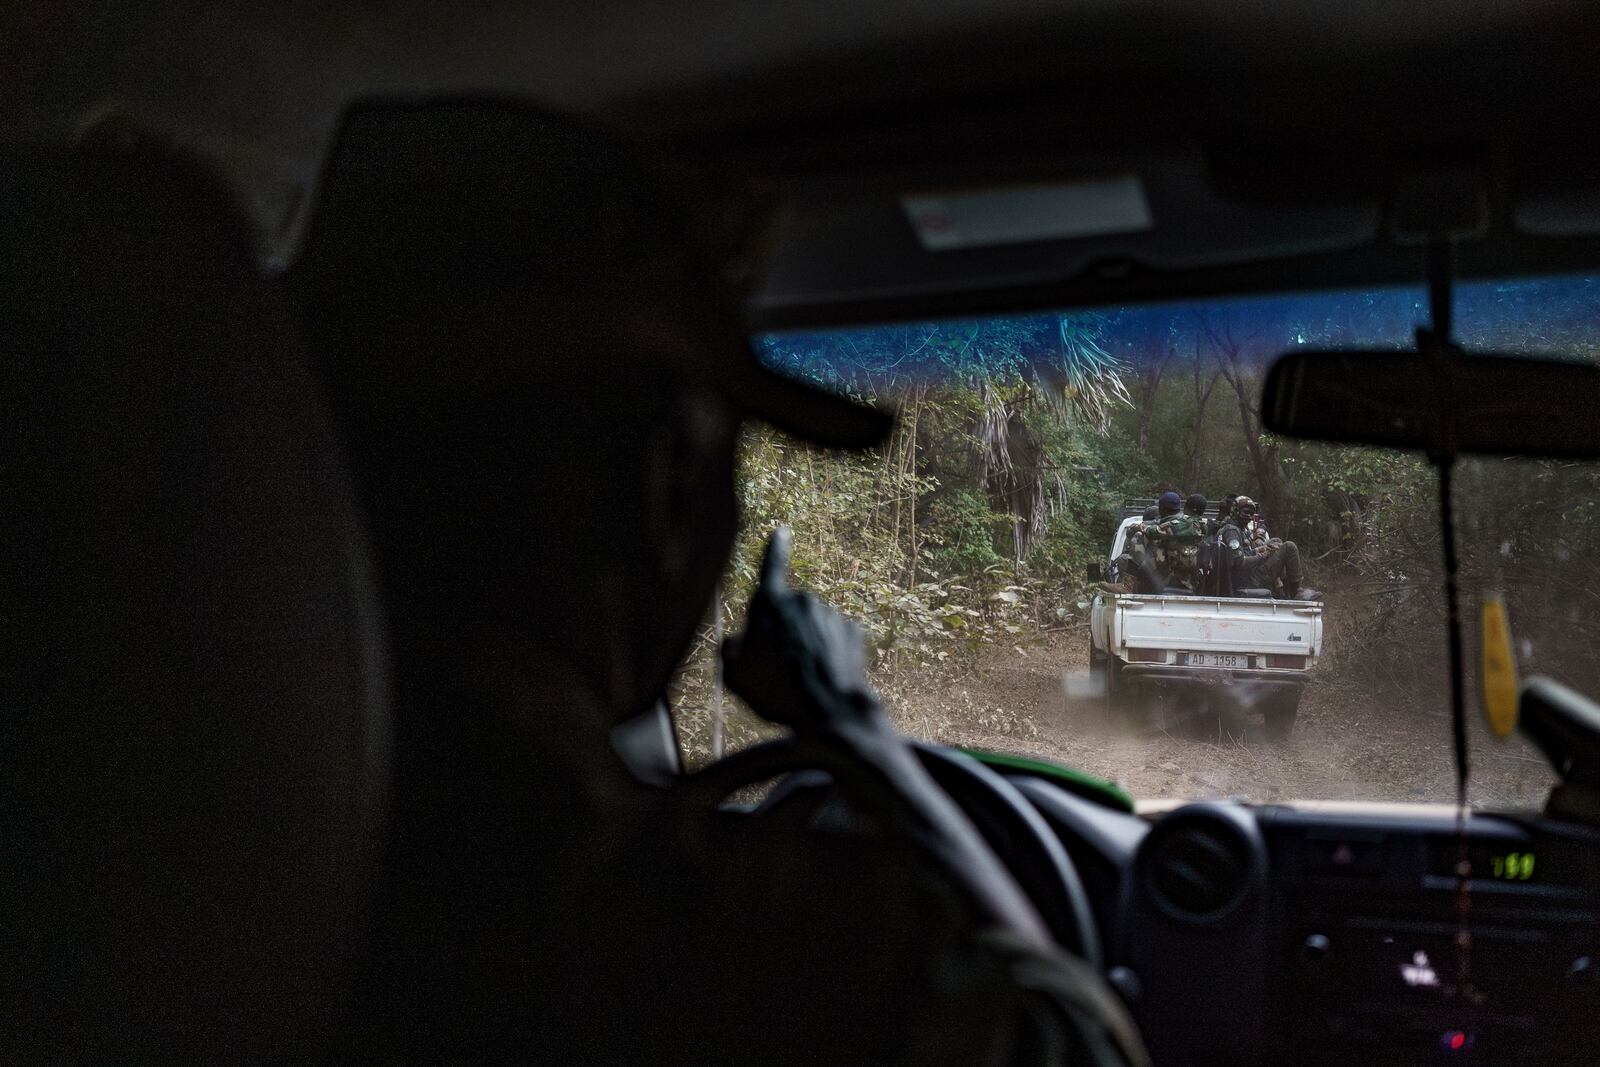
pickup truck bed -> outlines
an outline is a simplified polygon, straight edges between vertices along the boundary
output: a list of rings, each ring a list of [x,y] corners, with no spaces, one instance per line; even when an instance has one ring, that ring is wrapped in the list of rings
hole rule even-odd
[[[1206,688],[1248,683],[1251,706],[1260,708],[1270,736],[1285,736],[1292,727],[1301,694],[1322,647],[1322,605],[1318,602],[1249,598],[1103,593],[1096,597],[1091,610],[1091,666],[1103,676],[1108,704],[1126,706],[1134,693],[1172,695],[1173,691],[1215,692]]]
[[[1300,670],[1310,666],[1321,648],[1322,606],[1317,602],[1265,599],[1115,594],[1104,597],[1105,649],[1137,649],[1167,652],[1165,662],[1176,664],[1178,654],[1229,654],[1253,660],[1239,667],[1267,669],[1266,657],[1303,658]]]
[[[1264,598],[1102,592],[1095,597],[1090,612],[1090,670],[1101,678],[1108,711],[1138,706],[1160,711],[1152,702],[1165,701],[1192,706],[1202,697],[1206,704],[1260,712],[1269,737],[1286,737],[1295,722],[1300,697],[1322,648],[1322,605],[1318,602]],[[1113,539],[1106,569],[1108,574],[1125,548],[1131,528],[1140,522],[1141,502],[1130,501]]]

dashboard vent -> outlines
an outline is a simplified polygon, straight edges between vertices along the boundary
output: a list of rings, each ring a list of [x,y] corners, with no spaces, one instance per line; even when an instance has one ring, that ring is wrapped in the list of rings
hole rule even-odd
[[[1237,906],[1249,891],[1252,871],[1251,850],[1239,827],[1222,818],[1198,816],[1155,827],[1147,843],[1146,888],[1157,905],[1172,917],[1189,922],[1217,921]]]

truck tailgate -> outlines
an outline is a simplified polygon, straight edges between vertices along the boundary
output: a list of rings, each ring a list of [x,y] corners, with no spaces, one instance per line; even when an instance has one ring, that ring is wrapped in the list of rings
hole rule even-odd
[[[1244,652],[1315,656],[1319,655],[1322,635],[1322,606],[1314,602],[1226,598],[1119,595],[1115,598],[1111,637],[1113,648],[1164,649],[1203,652]]]

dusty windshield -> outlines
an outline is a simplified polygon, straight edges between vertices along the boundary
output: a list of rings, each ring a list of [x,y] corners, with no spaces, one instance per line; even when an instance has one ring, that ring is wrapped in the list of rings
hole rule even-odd
[[[1420,454],[1282,440],[1263,432],[1256,403],[1266,363],[1292,346],[1406,346],[1427,310],[1421,288],[1322,293],[910,324],[759,338],[762,357],[783,372],[898,407],[899,427],[883,449],[860,457],[817,452],[759,426],[747,431],[740,476],[745,525],[713,619],[678,681],[679,724],[692,762],[747,744],[766,730],[717,685],[711,653],[719,628],[736,628],[765,536],[779,523],[795,529],[795,578],[859,622],[867,634],[874,680],[906,732],[941,742],[1046,758],[1116,782],[1138,799],[1194,797],[1448,801],[1454,798],[1436,477]],[[1600,465],[1497,457],[1465,461],[1457,474],[1468,667],[1476,666],[1479,605],[1486,594],[1504,598],[1521,673],[1546,673],[1592,693],[1600,690],[1595,648],[1600,632]],[[1458,335],[1467,346],[1589,355],[1600,310],[1600,282],[1568,278],[1464,284],[1457,295]],[[1470,679],[1474,805],[1537,808],[1553,780],[1537,753],[1517,737],[1498,742],[1483,725]]]

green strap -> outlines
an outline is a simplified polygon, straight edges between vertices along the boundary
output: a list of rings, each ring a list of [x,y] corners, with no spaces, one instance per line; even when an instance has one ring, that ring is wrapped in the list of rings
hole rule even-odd
[[[1026,773],[1048,780],[1077,795],[1114,809],[1132,813],[1134,809],[1134,801],[1130,795],[1113,783],[1066,766],[1024,756],[963,747],[958,750],[988,766]]]

